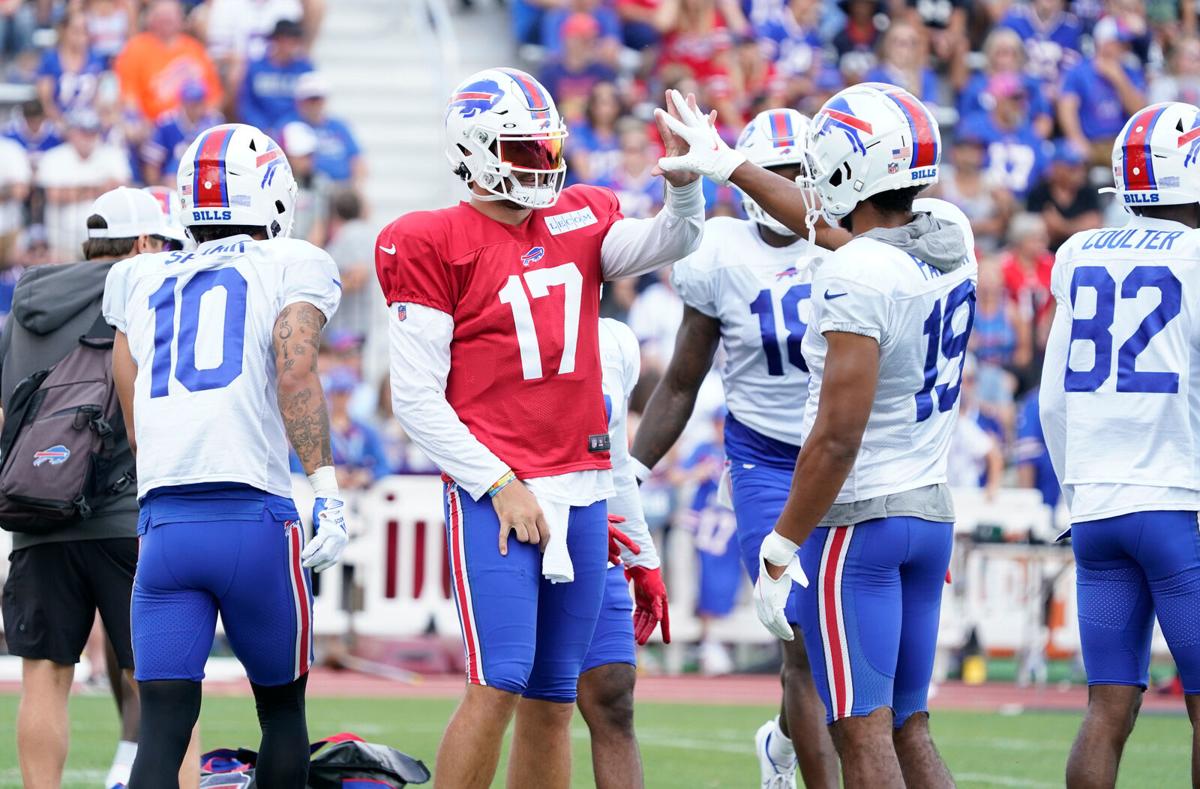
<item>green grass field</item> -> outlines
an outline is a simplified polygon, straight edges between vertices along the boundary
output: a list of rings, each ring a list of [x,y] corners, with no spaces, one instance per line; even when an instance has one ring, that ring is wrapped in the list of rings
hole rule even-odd
[[[764,707],[645,703],[638,706],[638,728],[646,769],[647,785],[653,789],[756,786],[757,767],[752,752],[752,735],[769,713]],[[961,787],[1060,787],[1067,752],[1079,721],[1077,713],[1028,713],[1007,716],[964,712],[938,712],[934,718],[934,734]],[[309,726],[314,737],[346,729],[408,752],[432,766],[439,736],[454,705],[452,701],[342,698],[317,698],[309,701]],[[1188,785],[1189,729],[1184,716],[1146,716],[1141,719],[1123,763],[1121,786],[1166,788]],[[116,736],[115,714],[108,696],[86,696],[73,698],[71,754],[64,787],[99,787],[107,770]],[[249,699],[214,697],[205,701],[202,722],[204,747],[253,746],[258,742],[253,706]],[[4,694],[0,698],[0,732],[0,787],[20,787],[13,730],[18,698]],[[575,787],[591,787],[587,731],[577,716],[575,724]]]

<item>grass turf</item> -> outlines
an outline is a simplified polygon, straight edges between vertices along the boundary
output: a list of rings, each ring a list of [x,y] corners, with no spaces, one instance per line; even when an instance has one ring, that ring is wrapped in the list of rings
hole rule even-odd
[[[649,788],[749,787],[756,785],[757,765],[752,752],[753,732],[771,712],[763,707],[639,703],[637,723]],[[992,714],[944,711],[933,717],[934,737],[962,787],[1060,787],[1067,753],[1079,722],[1079,714],[1055,713]],[[309,700],[309,728],[314,737],[345,730],[354,731],[368,740],[388,744],[422,759],[432,767],[440,734],[455,704],[451,700],[323,698]],[[1121,787],[1178,786],[1188,784],[1189,729],[1185,716],[1143,716],[1125,753]],[[72,699],[71,752],[63,787],[100,787],[110,762],[116,738],[116,716],[108,696],[77,696]],[[254,746],[259,738],[251,699],[214,697],[205,700],[202,718],[203,747]],[[15,747],[16,695],[0,695],[0,788],[21,786]],[[576,715],[574,786],[592,786],[586,729]]]

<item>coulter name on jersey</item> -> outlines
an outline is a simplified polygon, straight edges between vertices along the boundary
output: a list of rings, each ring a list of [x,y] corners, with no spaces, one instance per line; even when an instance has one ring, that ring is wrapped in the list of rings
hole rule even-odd
[[[1060,375],[1045,375],[1041,389],[1041,417],[1052,459],[1061,480],[1073,522],[1096,520],[1144,510],[1200,510],[1200,455],[1195,450],[1200,437],[1200,322],[1194,294],[1200,293],[1200,232],[1174,222],[1135,215],[1125,227],[1090,230],[1073,235],[1058,251],[1050,285],[1062,315],[1071,319],[1057,322],[1047,349],[1047,370],[1066,370]]]

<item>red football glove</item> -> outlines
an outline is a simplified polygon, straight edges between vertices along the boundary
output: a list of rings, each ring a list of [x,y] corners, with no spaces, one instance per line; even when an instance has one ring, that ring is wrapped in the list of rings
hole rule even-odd
[[[667,593],[660,568],[651,569],[635,566],[626,569],[626,576],[633,582],[635,604],[634,623],[636,644],[643,645],[647,643],[656,626],[661,622],[663,643],[670,643],[669,609]]]
[[[625,522],[626,518],[613,514],[608,514],[609,530],[608,559],[610,564],[621,564],[621,546],[626,547],[635,555],[640,553],[641,548],[629,537],[615,525]]]

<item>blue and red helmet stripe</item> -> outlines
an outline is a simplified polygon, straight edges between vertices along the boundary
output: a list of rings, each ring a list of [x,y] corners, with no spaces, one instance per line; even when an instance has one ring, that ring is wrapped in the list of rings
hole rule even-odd
[[[235,129],[228,127],[219,127],[206,133],[198,148],[193,179],[193,198],[195,207],[226,207],[230,206],[227,186],[226,153]]]
[[[535,119],[549,119],[551,102],[549,96],[539,83],[527,74],[517,70],[502,69],[502,71],[514,80],[523,93],[527,106]]]
[[[789,113],[784,110],[778,110],[770,113],[771,136],[773,147],[777,148],[794,146],[796,134],[794,130],[792,119]]]
[[[1165,104],[1144,109],[1129,122],[1123,145],[1123,172],[1126,191],[1140,191],[1155,190],[1157,186],[1150,147],[1150,140],[1155,125],[1166,108]]]
[[[899,90],[886,92],[888,96],[895,102],[905,116],[911,130],[913,151],[909,167],[914,168],[929,167],[937,164],[939,152],[938,139],[933,120],[927,108],[908,93]]]

